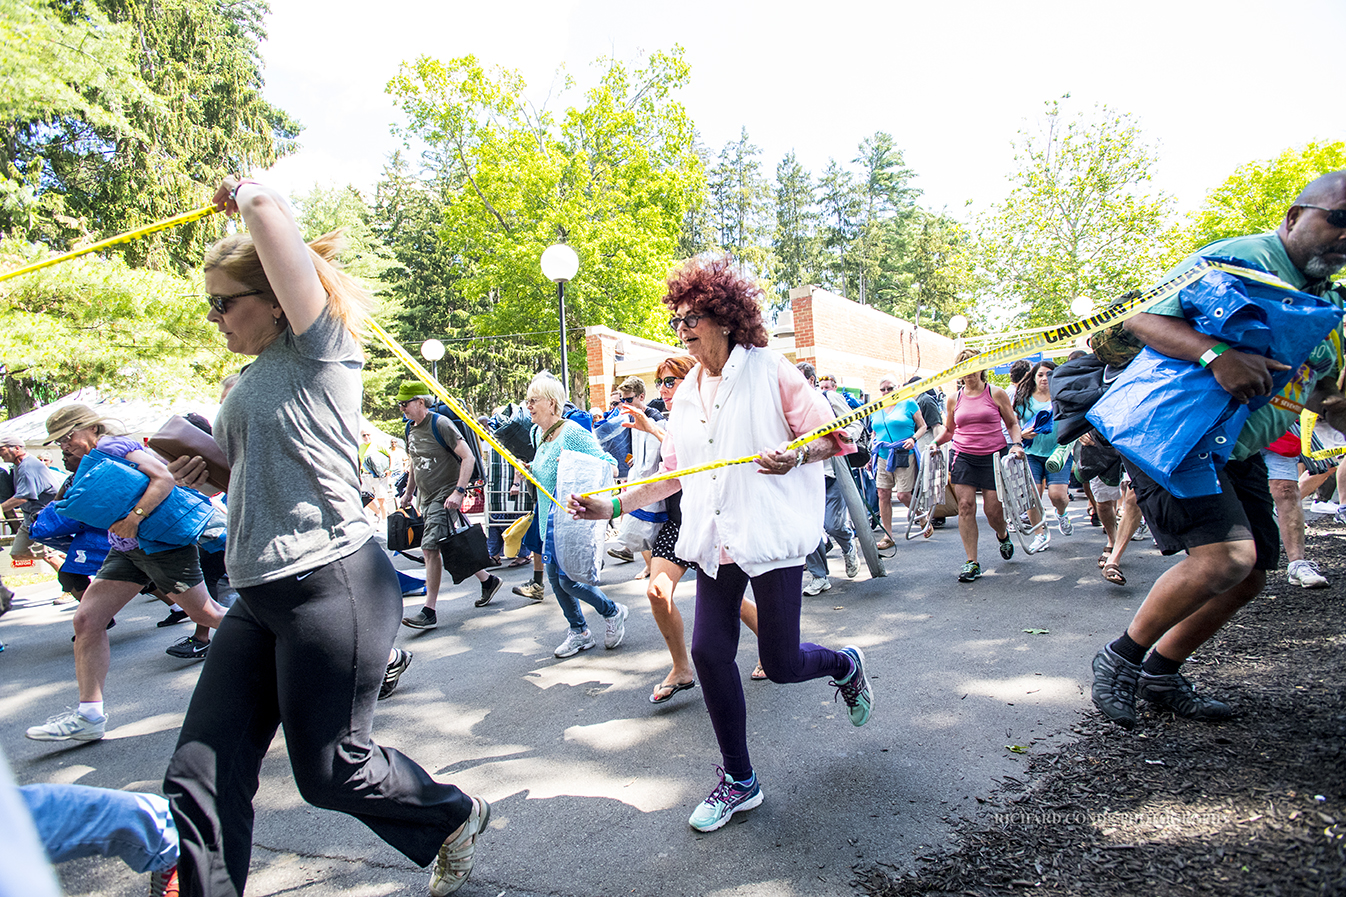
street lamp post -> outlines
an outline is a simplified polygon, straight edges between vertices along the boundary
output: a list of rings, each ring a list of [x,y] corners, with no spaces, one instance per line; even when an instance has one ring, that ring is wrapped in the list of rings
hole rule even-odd
[[[440,359],[444,357],[446,350],[444,344],[439,340],[431,338],[423,342],[420,350],[423,358],[432,362],[432,375],[436,382],[438,382],[437,364]]]
[[[578,270],[579,260],[573,248],[563,243],[557,243],[547,248],[541,256],[540,263],[544,276],[557,284],[562,368],[562,380],[567,398],[570,394],[566,330],[565,299],[565,284],[574,277]]]
[[[962,334],[967,328],[969,323],[965,316],[961,314],[956,314],[950,317],[948,324],[949,329],[953,333],[958,344],[962,345]]]

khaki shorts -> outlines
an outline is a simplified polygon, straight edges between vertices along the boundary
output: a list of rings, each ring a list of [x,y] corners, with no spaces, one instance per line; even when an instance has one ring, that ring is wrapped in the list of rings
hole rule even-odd
[[[59,558],[61,553],[41,543],[33,541],[30,536],[27,524],[23,524],[15,536],[10,551],[11,559],[36,559]]]
[[[447,540],[452,531],[451,524],[451,516],[444,506],[444,496],[424,503],[422,509],[425,524],[421,546],[422,550],[438,550],[440,544]],[[451,515],[456,522],[457,514]]]
[[[916,463],[917,453],[913,451],[909,455],[909,462],[906,468],[899,467],[889,472],[885,460],[876,461],[877,472],[876,479],[877,489],[889,489],[898,493],[905,493],[914,491],[918,469]]]

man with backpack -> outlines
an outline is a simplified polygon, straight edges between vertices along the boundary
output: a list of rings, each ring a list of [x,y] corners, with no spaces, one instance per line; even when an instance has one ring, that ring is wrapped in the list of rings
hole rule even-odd
[[[437,626],[436,604],[444,566],[440,548],[462,518],[461,509],[476,471],[476,465],[471,448],[447,415],[434,408],[434,397],[426,393],[424,384],[414,380],[402,382],[396,401],[407,422],[406,444],[411,463],[406,486],[399,498],[399,507],[410,507],[414,496],[418,499],[425,525],[421,548],[425,559],[426,579],[426,602],[420,613],[402,620],[403,625],[415,629],[431,629]],[[488,605],[501,585],[499,576],[489,575],[482,569],[474,574],[481,583],[481,595],[474,603],[478,608]]]

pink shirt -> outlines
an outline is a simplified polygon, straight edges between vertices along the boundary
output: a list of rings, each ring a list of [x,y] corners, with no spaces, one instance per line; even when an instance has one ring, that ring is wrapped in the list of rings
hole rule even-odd
[[[995,453],[1006,447],[1007,443],[1004,435],[1002,414],[991,395],[991,388],[988,384],[978,396],[968,396],[965,391],[960,391],[956,400],[954,414],[955,429],[952,442],[955,450],[972,455],[987,455]]]

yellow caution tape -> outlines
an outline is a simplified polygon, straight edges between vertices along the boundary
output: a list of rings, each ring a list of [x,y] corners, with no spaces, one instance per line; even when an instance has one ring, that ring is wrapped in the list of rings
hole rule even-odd
[[[42,261],[0,274],[0,282],[67,261],[75,258],[177,226],[204,218],[221,210],[213,204],[144,226],[140,228],[117,235],[76,250]]]
[[[1260,282],[1273,287],[1294,291],[1293,286],[1271,275],[1241,267],[1203,260],[1188,270],[1132,299],[1117,303],[1089,317],[1062,325],[989,350],[923,380],[899,388],[877,400],[798,437],[783,447],[782,451],[795,450],[813,441],[936,386],[951,382],[964,376],[1022,358],[1067,341],[1103,330],[1142,312],[1199,280],[1211,271],[1220,271]],[[582,494],[589,496],[756,461],[759,454],[742,458],[717,460],[706,464],[663,473]]]
[[[1346,446],[1314,450],[1312,446],[1312,435],[1319,417],[1316,413],[1305,408],[1300,412],[1301,428],[1301,454],[1312,459],[1319,460],[1346,454]]]
[[[393,354],[401,360],[414,375],[426,385],[429,391],[451,408],[475,433],[495,449],[507,463],[516,469],[544,495],[555,504],[560,504],[534,477],[526,464],[515,457],[486,430],[479,425],[474,416],[453,399],[438,381],[385,330],[369,317],[367,321],[370,328]]]

